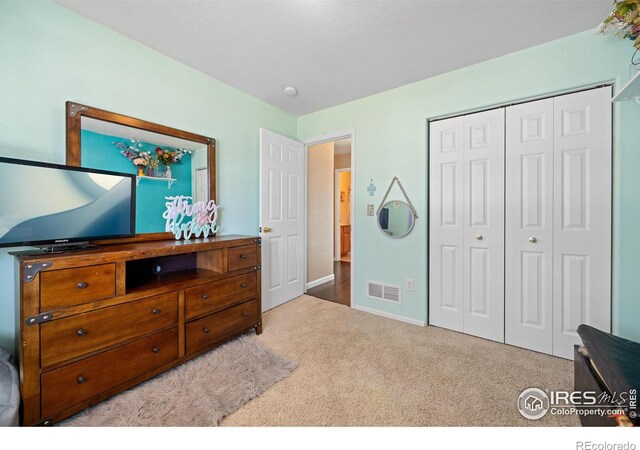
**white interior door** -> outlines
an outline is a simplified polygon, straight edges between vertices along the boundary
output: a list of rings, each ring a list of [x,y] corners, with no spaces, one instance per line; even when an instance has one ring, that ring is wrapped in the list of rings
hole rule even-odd
[[[553,146],[553,98],[513,106],[506,108],[506,207],[505,222],[506,226],[505,241],[505,343],[552,354],[553,267],[553,165],[554,161]]]
[[[430,152],[429,175],[430,190],[429,225],[429,324],[463,332],[463,260],[465,251],[463,241],[463,195],[464,135],[464,117],[457,117],[430,123]]]
[[[304,222],[304,178],[305,158],[304,145],[299,142],[260,128],[260,210],[262,249],[262,299],[263,311],[273,308],[303,294],[304,279],[303,270],[304,257],[303,252],[305,235]]]
[[[585,323],[604,331],[610,331],[611,310],[611,139],[611,87],[605,87],[554,98],[554,309],[553,354],[567,358],[573,358],[573,345],[581,342],[575,331],[578,325]]]
[[[504,111],[499,109],[432,122],[430,126],[430,230],[429,271],[429,323],[435,325],[498,341],[504,341]]]
[[[504,144],[504,109],[495,109],[464,116],[465,143],[464,148],[464,225],[463,230],[465,255],[463,267],[464,307],[464,333],[498,341],[504,342]]]

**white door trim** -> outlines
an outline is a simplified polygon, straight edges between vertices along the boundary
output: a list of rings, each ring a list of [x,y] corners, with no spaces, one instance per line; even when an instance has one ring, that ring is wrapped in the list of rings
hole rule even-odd
[[[334,261],[340,261],[341,255],[341,234],[340,223],[341,211],[340,202],[340,173],[345,172],[351,172],[351,167],[345,168],[335,169],[334,180],[334,204],[335,206],[334,211]],[[339,220],[335,220],[336,217]]]
[[[350,291],[350,306],[354,308],[355,290],[355,232],[357,221],[354,205],[355,205],[356,190],[352,187],[356,185],[355,159],[356,145],[356,137],[355,128],[351,128],[343,131],[329,134],[325,134],[301,140],[305,146],[304,195],[305,199],[304,208],[304,220],[305,232],[307,225],[307,206],[306,199],[308,194],[307,189],[307,164],[308,147],[319,144],[349,138],[351,139],[351,184],[352,188],[351,203],[351,252],[350,275],[351,286]],[[303,249],[304,273],[304,286],[308,285],[306,277],[307,271],[307,239],[305,234]]]

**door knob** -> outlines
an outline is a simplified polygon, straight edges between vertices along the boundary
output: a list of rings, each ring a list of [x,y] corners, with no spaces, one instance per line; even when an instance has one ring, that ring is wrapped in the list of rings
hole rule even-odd
[[[272,231],[270,227],[266,226],[263,227],[263,232],[266,233],[270,232]]]
[[[476,240],[480,240],[479,241],[484,239],[484,236],[482,235],[476,235],[475,238]]]
[[[537,238],[535,237],[531,237],[527,240],[531,243],[535,243],[537,242]]]

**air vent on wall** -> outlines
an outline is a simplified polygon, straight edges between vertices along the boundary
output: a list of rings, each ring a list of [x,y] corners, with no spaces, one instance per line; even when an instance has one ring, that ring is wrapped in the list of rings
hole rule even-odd
[[[400,286],[390,285],[385,285],[380,283],[374,282],[368,282],[368,296],[374,298],[381,300],[389,301],[395,303],[401,303],[401,290]]]

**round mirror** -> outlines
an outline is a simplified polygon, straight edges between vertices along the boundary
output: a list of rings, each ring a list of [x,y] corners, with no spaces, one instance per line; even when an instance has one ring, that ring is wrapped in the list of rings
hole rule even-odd
[[[415,223],[415,217],[409,205],[403,201],[393,200],[385,203],[378,214],[378,226],[384,233],[393,238],[402,238],[409,234],[413,228]]]

